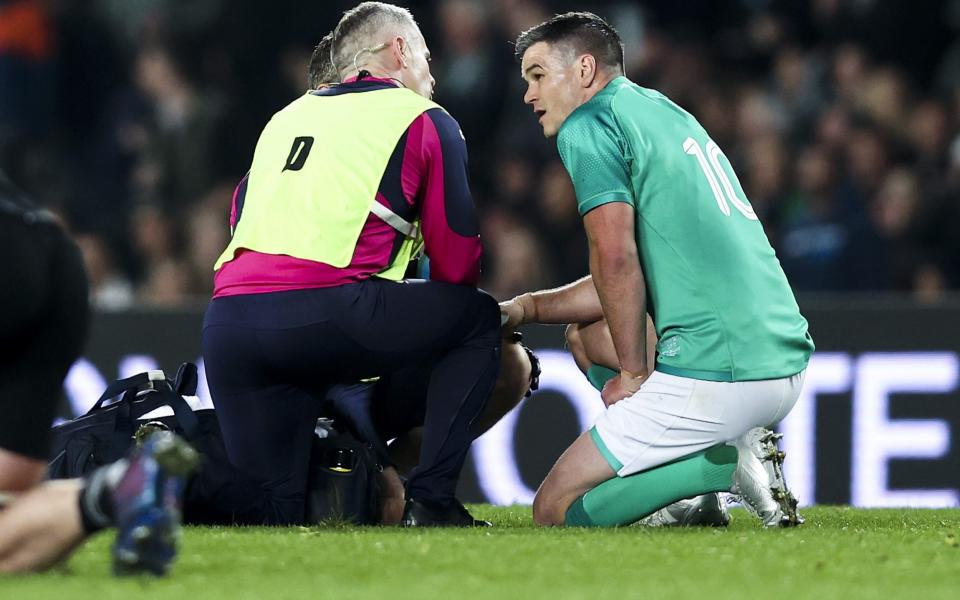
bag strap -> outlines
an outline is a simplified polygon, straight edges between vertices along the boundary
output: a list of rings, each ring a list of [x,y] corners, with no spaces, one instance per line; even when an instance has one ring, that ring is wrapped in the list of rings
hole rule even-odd
[[[172,409],[187,439],[194,439],[199,432],[199,420],[193,410],[186,402],[182,396],[196,396],[199,379],[197,366],[190,362],[184,362],[179,367],[171,390],[168,404]]]
[[[188,439],[194,438],[199,431],[199,420],[189,405],[182,396],[169,389],[161,389],[148,394],[141,399],[130,403],[128,412],[121,410],[117,416],[117,424],[116,429],[130,430],[132,435],[135,423],[140,417],[161,407],[168,406],[173,410],[175,418]]]
[[[173,386],[174,391],[181,396],[192,396],[196,395],[199,381],[198,370],[195,364],[189,362],[185,362],[180,365],[174,381]]]
[[[109,399],[123,394],[118,402],[114,420],[114,430],[120,437],[127,438],[133,435],[135,422],[139,417],[163,406],[169,406],[173,411],[176,419],[187,438],[195,438],[199,431],[200,423],[189,404],[184,400],[183,395],[195,395],[198,381],[197,367],[191,363],[183,363],[178,370],[177,377],[174,382],[169,381],[162,370],[153,370],[115,381],[111,383],[86,415],[103,410],[103,404]],[[152,389],[154,393],[149,394],[141,400],[137,400],[137,393],[144,389]]]
[[[115,381],[109,385],[97,401],[88,411],[85,415],[89,415],[102,409],[105,402],[122,394],[125,394],[121,401],[128,400],[126,392],[135,391],[141,387],[152,383],[150,382],[160,381],[167,382],[166,378],[162,370],[152,370]]]

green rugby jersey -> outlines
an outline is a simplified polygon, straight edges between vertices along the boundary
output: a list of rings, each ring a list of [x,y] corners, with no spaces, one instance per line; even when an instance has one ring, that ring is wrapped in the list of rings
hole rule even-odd
[[[625,77],[618,77],[566,119],[556,139],[560,155],[573,182],[581,215],[607,202],[630,202],[636,210],[638,251],[647,286],[648,304],[659,339],[656,369],[665,373],[712,381],[744,381],[787,377],[804,369],[815,346],[778,260],[726,157],[695,118],[658,92],[638,86]]]

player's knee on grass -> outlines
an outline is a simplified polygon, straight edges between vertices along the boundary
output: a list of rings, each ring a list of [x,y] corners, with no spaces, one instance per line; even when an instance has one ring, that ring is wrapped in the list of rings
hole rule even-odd
[[[567,510],[583,493],[583,489],[572,489],[568,486],[560,483],[564,478],[556,477],[556,473],[553,469],[537,491],[533,504],[533,521],[542,526],[561,526],[565,524]]]
[[[541,488],[536,494],[533,505],[533,519],[536,524],[543,526],[564,526],[566,511],[576,498],[566,498],[547,489]]]

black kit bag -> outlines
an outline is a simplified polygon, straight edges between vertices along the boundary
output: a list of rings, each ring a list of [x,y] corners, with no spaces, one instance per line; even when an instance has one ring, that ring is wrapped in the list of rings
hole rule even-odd
[[[381,520],[379,475],[383,469],[376,453],[371,445],[359,441],[349,433],[326,428],[326,437],[314,436],[308,478],[306,519],[308,523],[321,525],[344,523],[363,525],[378,524]]]
[[[203,454],[212,447],[222,453],[222,439],[213,409],[193,410],[182,397],[195,395],[198,381],[196,365],[184,362],[173,380],[167,379],[162,371],[150,371],[119,380],[109,385],[91,409],[84,415],[54,427],[51,459],[47,477],[54,479],[81,477],[99,467],[113,462],[127,455],[135,440],[135,435],[153,429],[168,429],[182,436]],[[169,406],[175,414],[145,421],[139,418],[163,406]],[[109,405],[107,401],[120,397]]]
[[[233,523],[236,507],[246,504],[246,496],[234,494],[236,483],[251,485],[249,479],[234,468],[227,457],[217,417],[213,409],[193,410],[182,396],[195,396],[198,382],[197,367],[191,363],[182,363],[174,380],[167,379],[162,371],[145,372],[112,383],[86,414],[73,420],[54,427],[53,457],[48,470],[51,479],[80,477],[99,467],[113,462],[127,455],[134,444],[146,433],[157,430],[170,430],[184,438],[201,454],[201,472],[188,480],[184,494],[183,515],[185,524],[228,525]],[[174,414],[144,421],[141,417],[163,406],[171,407]]]
[[[189,480],[184,497],[184,521],[191,524],[228,525],[234,522],[235,510],[246,507],[247,496],[241,491],[244,487],[256,484],[231,464],[227,456],[215,411],[210,409],[193,410],[182,396],[195,396],[198,380],[197,367],[183,362],[174,380],[167,379],[162,371],[145,372],[111,383],[87,414],[53,427],[52,459],[48,469],[49,479],[76,478],[126,456],[135,442],[139,432],[154,429],[168,429],[184,437],[201,454],[201,474]],[[340,522],[375,525],[380,519],[378,475],[382,468],[375,452],[369,444],[361,443],[348,433],[340,433],[331,428],[326,438],[315,437],[308,475],[307,522],[318,524]],[[171,407],[174,414],[145,421],[141,417],[163,406]]]

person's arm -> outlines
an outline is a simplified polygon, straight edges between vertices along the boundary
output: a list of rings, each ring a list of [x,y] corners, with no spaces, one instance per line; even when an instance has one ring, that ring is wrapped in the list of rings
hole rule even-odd
[[[466,145],[458,123],[442,109],[431,109],[419,117],[422,121],[421,145],[423,162],[422,183],[421,225],[426,253],[430,260],[430,280],[463,285],[477,286],[480,275],[480,261],[482,249],[479,234],[479,222],[468,184]]]
[[[524,324],[534,323],[543,324],[559,324],[591,322],[601,319],[603,315],[600,299],[595,288],[592,274],[562,287],[523,294],[501,304],[501,310],[504,320],[503,327],[508,330]]]
[[[605,403],[609,405],[634,393],[649,375],[646,347],[646,289],[636,245],[634,208],[630,204],[615,202],[602,205],[588,212],[583,218],[590,249],[590,267],[594,282],[613,341],[622,373],[604,388],[602,395]]]
[[[589,244],[591,273],[604,316],[610,329],[622,374],[609,382],[602,392],[603,401],[608,405],[634,394],[649,374],[645,350],[646,291],[637,248],[635,182],[633,178],[635,162],[643,158],[633,155],[633,149],[627,142],[610,109],[597,108],[571,116],[560,131],[557,140],[558,150],[574,186],[580,214],[583,218]]]

